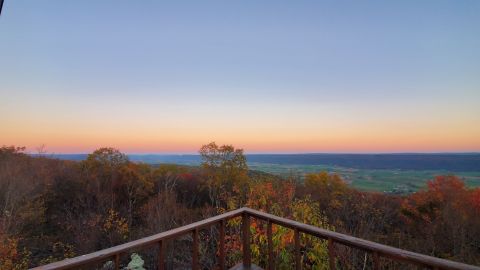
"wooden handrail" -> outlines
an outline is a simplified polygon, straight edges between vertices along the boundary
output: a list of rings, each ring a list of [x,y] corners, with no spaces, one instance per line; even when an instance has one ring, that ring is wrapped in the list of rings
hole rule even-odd
[[[80,266],[96,262],[104,261],[114,257],[118,254],[124,253],[132,249],[137,248],[145,247],[160,243],[162,241],[191,233],[196,229],[204,228],[220,222],[223,220],[228,220],[240,216],[244,213],[245,209],[242,208],[219,215],[184,226],[167,231],[147,237],[116,246],[88,254],[68,259],[33,268],[33,270],[54,270],[69,269]]]
[[[164,269],[165,247],[165,240],[191,233],[193,237],[192,253],[193,259],[192,269],[199,269],[198,261],[199,229],[214,225],[220,225],[219,267],[225,270],[225,226],[227,220],[237,217],[242,217],[243,262],[245,269],[249,269],[251,265],[250,243],[251,243],[249,227],[251,217],[267,222],[268,264],[268,269],[273,269],[274,259],[272,241],[272,223],[295,230],[295,269],[301,269],[300,250],[300,233],[312,235],[327,240],[331,269],[335,269],[335,259],[334,244],[340,244],[373,253],[374,268],[378,270],[379,256],[435,269],[470,270],[480,270],[480,267],[447,260],[412,252],[388,246],[362,239],[334,232],[248,208],[245,207],[216,216],[184,226],[120,245],[77,257],[37,267],[31,270],[53,270],[70,269],[92,263],[110,260],[115,260],[115,268],[119,270],[119,261],[120,255],[132,249],[158,245],[159,249],[158,259],[159,269]]]
[[[407,262],[423,266],[444,269],[467,270],[480,270],[480,267],[452,261],[438,258],[421,254],[400,249],[370,241],[323,229],[310,225],[305,224],[259,211],[248,208],[244,208],[247,213],[253,217],[279,225],[308,234],[316,236],[327,240],[331,242],[331,245],[338,243],[377,254],[374,258],[380,256],[390,258],[394,260]]]

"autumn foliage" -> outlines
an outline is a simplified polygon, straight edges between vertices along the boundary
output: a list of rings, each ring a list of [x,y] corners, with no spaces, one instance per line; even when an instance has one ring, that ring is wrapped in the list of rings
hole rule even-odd
[[[26,154],[24,148],[0,147],[0,270],[23,269],[95,251],[170,229],[244,206],[256,209],[323,228],[430,255],[476,264],[480,263],[480,189],[469,189],[457,176],[439,176],[431,180],[423,190],[403,196],[359,191],[351,188],[336,174],[321,172],[298,178],[285,178],[249,170],[242,150],[229,145],[210,143],[200,149],[202,166],[184,166],[168,164],[152,165],[131,162],[126,155],[113,148],[100,148],[89,155],[85,160],[76,162]],[[325,241],[301,234],[302,261],[305,269],[328,269],[327,245]],[[278,269],[291,269],[293,264],[293,231],[279,226],[273,226],[273,243]],[[250,230],[252,237],[251,247],[254,263],[266,266],[266,223],[252,219]],[[216,265],[218,231],[214,228],[200,233],[202,268],[211,269]],[[231,220],[227,227],[226,245],[229,266],[241,259],[240,220]],[[174,243],[175,251],[167,254],[167,266],[172,269],[187,264],[191,260],[189,239],[181,239]],[[337,265],[342,269],[357,269],[367,263],[363,256],[346,249],[339,249]],[[140,253],[149,270],[155,268],[155,253]],[[402,269],[395,266],[383,265],[383,269]]]
[[[408,197],[403,201],[401,209],[402,217],[406,223],[407,233],[415,237],[413,241],[418,243],[423,252],[438,256],[455,260],[469,260],[476,263],[480,262],[478,255],[470,252],[471,247],[479,248],[478,238],[480,239],[479,229],[480,225],[478,202],[478,197],[480,189],[468,189],[463,182],[457,176],[437,176],[434,180],[428,181],[426,189],[415,193]]]

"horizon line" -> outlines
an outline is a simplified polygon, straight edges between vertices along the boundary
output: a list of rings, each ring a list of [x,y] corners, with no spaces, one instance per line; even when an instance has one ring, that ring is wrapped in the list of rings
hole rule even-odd
[[[480,151],[464,151],[460,152],[452,151],[440,151],[438,152],[272,152],[263,152],[243,153],[246,155],[396,155],[419,154],[428,154],[432,155],[439,154],[480,154]],[[146,156],[151,155],[166,156],[170,155],[181,156],[199,156],[200,154],[195,152],[189,153],[134,153],[123,153],[128,156],[132,155],[139,156]],[[31,153],[27,152],[27,154],[34,155],[87,155],[93,152],[63,153]]]

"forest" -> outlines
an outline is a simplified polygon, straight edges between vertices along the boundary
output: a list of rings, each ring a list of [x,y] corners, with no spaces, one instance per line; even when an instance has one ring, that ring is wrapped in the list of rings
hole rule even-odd
[[[201,166],[186,166],[170,164],[152,165],[130,161],[125,154],[114,148],[100,148],[81,161],[60,160],[46,155],[29,155],[23,147],[7,146],[0,147],[0,270],[24,269],[92,252],[164,231],[245,206],[319,227],[420,253],[480,266],[480,188],[468,188],[460,178],[454,175],[440,175],[429,180],[424,188],[412,194],[398,195],[361,191],[352,188],[337,174],[324,172],[308,174],[301,178],[280,176],[249,170],[243,150],[230,145],[210,143],[200,147]],[[326,242],[304,236],[301,240],[304,269],[329,269]],[[293,263],[292,252],[293,231],[280,227],[273,228],[277,269],[290,269]],[[260,266],[265,265],[265,230],[261,223],[251,222],[253,261]],[[191,239],[186,238],[174,242],[167,257],[169,269],[177,269],[188,263],[190,254],[187,250]],[[216,241],[208,241],[216,237],[216,231],[202,232],[201,269],[214,269],[216,260]],[[238,222],[234,220],[228,224],[227,252],[229,266],[239,261],[241,254]],[[337,265],[343,269],[365,269],[367,257],[346,248],[339,252]],[[147,269],[155,269],[153,256],[150,251],[138,251]],[[404,266],[384,262],[383,269],[409,269]],[[98,269],[108,269],[108,264],[94,266]],[[130,258],[125,255],[125,266]]]

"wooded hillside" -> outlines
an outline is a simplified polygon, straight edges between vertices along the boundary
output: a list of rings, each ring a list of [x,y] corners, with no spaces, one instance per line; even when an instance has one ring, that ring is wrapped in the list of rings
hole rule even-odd
[[[480,265],[480,189],[468,189],[459,178],[452,175],[433,178],[423,190],[407,196],[388,195],[380,193],[361,192],[351,188],[337,175],[324,172],[305,176],[305,180],[290,178],[286,179],[264,173],[249,171],[243,151],[228,145],[221,146],[211,143],[200,147],[201,167],[173,165],[153,166],[129,161],[126,155],[113,148],[101,148],[88,155],[85,161],[68,161],[39,156],[33,157],[24,153],[24,148],[3,146],[0,150],[0,269],[23,269],[95,251],[183,225],[230,210],[246,206],[313,225],[401,248],[443,258]],[[328,266],[325,242],[305,237],[302,241],[304,261],[307,269],[322,269]],[[280,269],[289,269],[293,263],[292,252],[293,231],[274,227],[274,243]],[[261,256],[266,244],[264,227],[254,222],[251,226],[253,237],[252,249],[254,262],[260,265],[265,264],[265,256]],[[241,242],[236,233],[239,225],[231,221],[227,243],[230,264],[238,261]],[[175,254],[169,253],[169,265],[177,265],[189,260],[188,244],[184,241],[175,244]],[[355,269],[362,261],[362,256],[346,249],[339,257],[339,264],[346,269]],[[215,263],[215,241],[208,241],[201,250],[203,268],[212,268]],[[215,231],[201,236],[205,238],[215,237]],[[148,268],[149,262],[149,254],[142,254]]]

